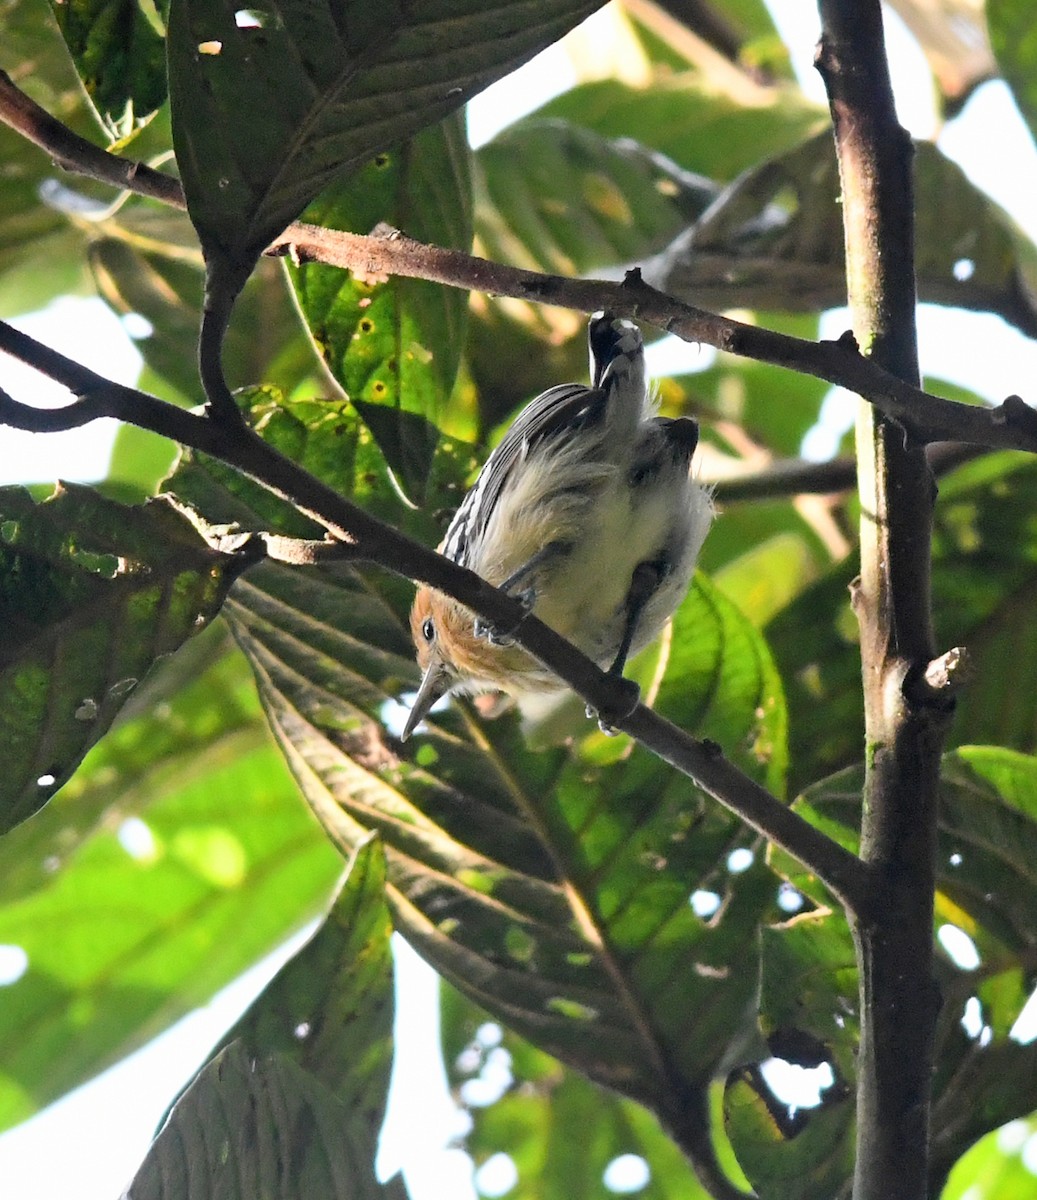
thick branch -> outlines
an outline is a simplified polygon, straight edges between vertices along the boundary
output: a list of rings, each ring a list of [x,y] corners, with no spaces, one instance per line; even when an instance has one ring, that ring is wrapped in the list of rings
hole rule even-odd
[[[907,436],[919,442],[956,441],[989,447],[1037,451],[1037,413],[1014,395],[995,410],[965,405],[924,392],[859,353],[851,336],[832,342],[812,342],[753,326],[683,303],[644,284],[635,272],[622,284],[601,280],[582,280],[524,270],[454,251],[425,245],[392,230],[366,236],[297,223],[273,243],[267,253],[292,255],[375,277],[395,275],[421,278],[458,288],[564,306],[587,313],[605,309],[653,324],[687,340],[818,377],[861,396],[902,425]],[[187,207],[178,181],[142,164],[122,159],[90,143],[49,115],[0,72],[0,120],[22,133],[63,168],[181,208]]]
[[[861,506],[861,573],[854,600],[860,624],[867,749],[861,854],[872,876],[871,904],[851,916],[860,974],[861,1041],[858,1058],[857,1154],[853,1200],[924,1200],[928,1190],[929,1104],[936,1011],[932,966],[932,934],[939,765],[948,707],[909,683],[925,673],[934,658],[930,590],[931,532],[935,488],[924,454],[884,412],[861,405],[856,429]],[[911,141],[897,121],[885,55],[880,0],[820,0],[823,33],[817,61],[828,90],[840,167],[850,305],[856,338],[872,360],[913,386],[919,376],[915,335],[914,210]]]
[[[35,426],[25,418],[34,410],[15,402],[0,407],[0,420],[26,428],[52,428],[55,413],[66,414],[63,429],[100,416],[112,416],[172,438],[234,466],[321,523],[337,539],[350,545],[349,556],[373,562],[390,571],[447,591],[495,627],[513,629],[516,641],[559,676],[612,725],[630,734],[685,774],[759,832],[806,864],[850,907],[865,904],[865,875],[861,863],[724,759],[716,745],[694,739],[637,702],[637,687],[605,672],[546,625],[530,616],[520,601],[490,586],[470,571],[415,542],[345,499],[276,451],[245,426],[229,427],[178,409],[144,393],[112,383],[0,322],[0,347],[69,388],[82,399],[64,409],[46,411]],[[274,553],[285,558],[286,548],[277,542]],[[314,557],[331,555],[321,549]]]

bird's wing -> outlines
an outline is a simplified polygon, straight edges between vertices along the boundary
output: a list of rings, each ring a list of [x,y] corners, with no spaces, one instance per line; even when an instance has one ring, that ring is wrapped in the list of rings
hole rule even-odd
[[[466,496],[448,528],[441,547],[442,554],[466,566],[469,547],[479,539],[514,467],[541,441],[566,429],[577,429],[592,418],[605,397],[601,390],[574,383],[554,386],[533,399],[520,413],[485,463],[475,483]]]

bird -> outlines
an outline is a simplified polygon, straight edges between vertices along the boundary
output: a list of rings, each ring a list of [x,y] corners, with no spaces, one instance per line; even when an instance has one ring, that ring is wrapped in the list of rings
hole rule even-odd
[[[642,333],[633,322],[602,311],[589,320],[590,384],[568,383],[548,388],[523,408],[491,454],[458,509],[438,549],[443,555],[520,600],[526,609],[615,676],[622,675],[627,660],[657,637],[686,594],[715,511],[711,489],[698,481],[691,468],[700,430],[694,418],[660,418],[647,380]],[[447,594],[423,584],[416,593],[409,620],[422,679],[400,738],[406,741],[442,696],[497,691],[520,698],[562,691],[566,685],[546,667]]]

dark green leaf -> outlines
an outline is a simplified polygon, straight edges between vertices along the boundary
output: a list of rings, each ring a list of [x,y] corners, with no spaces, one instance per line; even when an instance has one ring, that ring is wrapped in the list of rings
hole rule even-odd
[[[190,210],[209,260],[226,270],[229,292],[235,292],[264,248],[331,180],[460,107],[466,99],[555,40],[599,5],[599,0],[511,0],[488,9],[477,0],[425,0],[415,5],[392,2],[376,10],[365,0],[313,4],[289,0],[273,13],[256,9],[256,22],[236,23],[237,0],[171,0],[169,55],[175,143]]]
[[[256,1061],[240,1043],[235,1043],[207,1066],[178,1103],[122,1200],[254,1200],[261,1195],[293,1200],[405,1200],[406,1192],[400,1179],[379,1186],[353,1128],[350,1111],[325,1085],[282,1053]]]
[[[0,1128],[16,1123],[141,1045],[194,1008],[279,944],[324,903],[342,862],[299,801],[296,788],[270,741],[245,662],[238,654],[228,655],[208,630],[141,686],[141,712],[124,721],[92,751],[77,774],[47,808],[0,841],[0,942],[21,947],[28,959],[27,973],[4,989],[0,1015]]]
[[[198,527],[170,503],[158,500],[133,510],[103,499],[91,489],[70,485],[59,488],[48,501],[37,505],[23,489],[7,488],[0,492],[0,570],[4,615],[0,636],[0,723],[7,752],[1,829],[9,829],[39,809],[70,776],[87,750],[107,729],[124,702],[158,657],[170,653],[214,617],[241,565],[208,547]]]
[[[379,283],[315,262],[289,268],[304,318],[327,365],[371,429],[388,462],[407,492],[420,503],[458,369],[467,317],[466,292],[399,276]],[[307,222],[365,234],[384,221],[420,240],[468,252],[472,237],[469,155],[462,119],[452,117],[379,156],[356,173],[329,187],[303,214]]]
[[[52,0],[53,10],[85,88],[103,121],[114,137],[122,137],[132,132],[136,125],[150,117],[164,101],[166,92],[164,21],[168,11],[168,0],[151,0],[150,4],[136,0]]]

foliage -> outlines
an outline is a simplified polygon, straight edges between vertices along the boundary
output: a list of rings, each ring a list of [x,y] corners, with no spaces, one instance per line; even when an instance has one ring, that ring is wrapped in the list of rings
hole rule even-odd
[[[216,545],[229,528],[320,538],[314,521],[212,457],[185,450],[162,482],[155,440],[127,430],[103,488],[0,489],[0,823],[0,940],[27,958],[0,1005],[0,1124],[13,1126],[166,1028],[330,904],[319,931],[221,1043],[173,1109],[129,1193],[134,1198],[405,1194],[400,1180],[378,1183],[372,1164],[391,1062],[389,920],[443,976],[447,1067],[473,1122],[465,1144],[478,1164],[503,1151],[519,1169],[515,1197],[605,1197],[608,1164],[628,1153],[648,1164],[644,1197],[844,1196],[852,1173],[858,1005],[853,943],[844,915],[816,878],[643,748],[562,711],[532,730],[513,708],[454,703],[406,745],[399,742],[391,704],[417,683],[406,619],[412,589],[394,574],[345,562],[250,565]],[[0,66],[68,128],[128,156],[162,164],[175,151],[190,215],[65,174],[12,129],[0,126],[0,314],[19,314],[65,293],[93,290],[117,313],[147,318],[142,387],[185,406],[202,400],[194,359],[205,294],[236,301],[221,360],[249,429],[364,509],[433,546],[503,422],[533,392],[583,372],[583,316],[419,281],[348,274],[324,262],[255,262],[290,220],[365,234],[382,222],[447,248],[560,275],[614,274],[637,262],[649,280],[696,303],[748,309],[759,323],[813,338],[818,311],[844,296],[840,203],[825,114],[800,92],[767,9],[755,0],[688,6],[690,29],[650,4],[617,4],[597,50],[624,73],[578,67],[574,86],[473,151],[458,106],[584,19],[592,0],[301,4],[100,3],[0,0]],[[1037,583],[1037,469],[1028,455],[979,455],[942,479],[934,532],[934,607],[939,638],[971,647],[975,675],[958,706],[943,769],[936,924],[969,935],[978,964],[941,954],[931,1193],[953,1196],[1025,1195],[1026,1168],[987,1134],[1037,1108],[1035,1052],[1015,1024],[1034,986],[1037,753],[1032,602]],[[704,740],[843,846],[858,848],[863,749],[859,653],[847,586],[856,572],[856,502],[841,484],[822,500],[781,491],[726,505],[670,632],[631,667],[657,711]],[[923,299],[1000,316],[1030,337],[1037,331],[1036,247],[936,145],[918,145],[918,272]],[[704,472],[745,473],[796,456],[827,395],[818,380],[723,354],[659,385],[663,411],[701,419]],[[989,37],[1000,70],[1035,129],[1037,21],[1022,0],[989,0]],[[973,57],[935,59],[938,28],[960,20],[949,1],[916,30],[952,105],[982,74]],[[771,1057],[833,1073],[818,1105],[792,1112],[759,1068]],[[508,1079],[488,1101],[468,1087],[495,1054]],[[246,1112],[256,1125],[254,1157],[236,1143]]]

